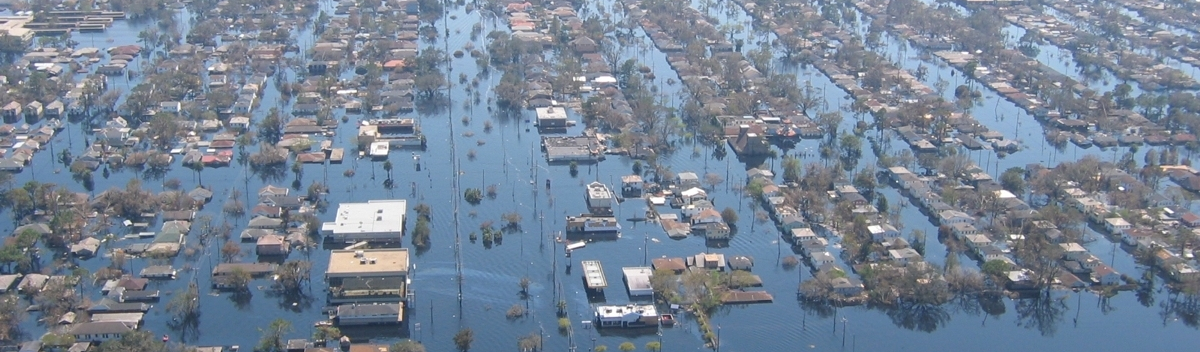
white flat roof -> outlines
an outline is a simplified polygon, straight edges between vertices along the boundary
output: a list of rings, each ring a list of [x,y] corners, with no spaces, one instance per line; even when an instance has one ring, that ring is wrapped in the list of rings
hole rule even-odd
[[[540,120],[553,119],[567,119],[567,115],[565,109],[561,107],[545,107],[541,108],[535,108],[537,118]]]
[[[653,290],[650,281],[653,272],[650,267],[623,267],[622,269],[628,290],[631,296],[636,296],[653,295]]]
[[[654,305],[638,305],[630,304],[625,306],[613,305],[596,306],[596,312],[597,316],[603,319],[616,319],[624,317],[629,314],[634,313],[640,316],[657,316],[658,314]]]
[[[326,272],[326,277],[381,277],[397,275],[402,276],[407,274],[409,266],[409,253],[407,248],[391,249],[340,250],[332,250],[330,254],[329,266]]]
[[[393,200],[372,200],[365,203],[339,203],[335,221],[322,223],[321,231],[336,234],[373,233],[384,233],[389,232],[402,233],[405,215],[407,210],[407,201],[403,199]]]

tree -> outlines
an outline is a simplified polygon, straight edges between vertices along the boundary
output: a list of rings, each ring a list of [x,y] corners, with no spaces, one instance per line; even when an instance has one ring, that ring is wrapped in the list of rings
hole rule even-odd
[[[1023,194],[1025,190],[1024,169],[1017,167],[1012,167],[1005,170],[1000,177],[1001,181],[1001,186],[1006,190],[1018,195]]]
[[[421,248],[428,248],[430,244],[431,231],[428,220],[424,217],[419,216],[413,229],[411,242],[415,246]]]
[[[390,160],[386,160],[383,165],[383,169],[384,169],[388,176],[388,180],[392,178],[392,173],[393,165]]]
[[[784,170],[783,179],[788,182],[799,182],[801,178],[801,164],[799,159],[791,156],[785,156],[782,162],[782,165]]]
[[[541,349],[542,345],[542,338],[540,334],[536,332],[530,334],[522,337],[518,339],[518,347],[520,351],[537,351]]]
[[[291,322],[282,318],[277,318],[270,323],[268,327],[258,329],[263,334],[255,350],[257,352],[280,352],[285,351],[284,338],[292,329]]]
[[[722,220],[729,225],[735,225],[738,220],[738,214],[734,209],[730,207],[726,207],[721,213]]]
[[[306,260],[294,260],[285,262],[277,268],[275,274],[280,288],[289,293],[296,293],[302,288],[305,283],[310,281],[312,263]]]
[[[200,313],[199,308],[199,301],[198,286],[194,283],[189,283],[188,287],[184,292],[175,295],[167,305],[168,312],[172,313],[178,321],[190,321],[199,317]]]
[[[8,341],[12,339],[16,334],[19,328],[19,324],[25,319],[25,309],[21,306],[22,302],[20,298],[11,292],[0,297],[0,340]]]
[[[705,173],[705,182],[709,187],[711,189],[715,189],[716,186],[720,184],[724,181],[723,177],[718,174],[714,173]]]
[[[660,352],[661,350],[661,343],[657,341],[650,341],[652,342],[648,342],[645,346],[646,350],[647,350],[651,352]]]
[[[257,127],[257,136],[261,142],[264,142],[273,145],[278,142],[282,137],[282,132],[284,128],[284,123],[277,108],[272,107],[268,115],[262,119]]]
[[[394,344],[389,347],[388,352],[425,352],[426,350],[424,346],[420,343],[415,341],[406,339],[400,342]]]
[[[447,58],[446,54],[441,50],[434,48],[429,48],[424,50],[414,59],[415,63],[414,68],[414,87],[422,98],[429,98],[435,96],[447,83],[445,77],[440,70],[440,68]]]
[[[343,335],[340,330],[336,327],[328,326],[320,326],[315,329],[313,336],[313,340],[320,341],[334,341],[340,339]]]
[[[473,335],[473,331],[469,328],[463,328],[457,332],[453,338],[454,343],[457,349],[464,352],[470,350],[472,344],[474,339]]]
[[[667,301],[674,301],[675,296],[678,296],[677,287],[677,279],[674,272],[668,269],[661,269],[661,268],[654,271],[650,279],[650,285],[656,295]]]
[[[222,258],[224,262],[231,262],[239,256],[241,252],[241,249],[239,244],[231,240],[229,240],[222,246],[221,251]]]
[[[522,277],[518,283],[521,290],[520,291],[523,295],[527,295],[528,294],[528,290],[532,283],[532,280],[528,277]]]
[[[151,332],[143,330],[135,330],[122,334],[119,339],[111,340],[103,342],[96,351],[99,352],[160,352],[166,350],[164,343],[154,337]]]
[[[176,137],[180,135],[181,128],[173,116],[164,112],[160,112],[153,117],[149,122],[149,126],[148,131],[155,147],[160,148],[165,148],[171,146],[175,141]]]
[[[483,198],[483,194],[481,190],[477,188],[470,188],[464,191],[464,200],[473,205],[477,205],[481,202]]]
[[[232,269],[232,270],[226,283],[237,292],[242,293],[249,293],[249,283],[253,279],[250,273],[239,267]]]
[[[984,263],[981,267],[982,272],[986,274],[990,275],[994,277],[1002,277],[1006,276],[1010,268],[1008,263],[1001,260],[991,260]]]
[[[627,341],[618,345],[618,349],[623,352],[630,352],[636,349],[636,346],[631,342]]]
[[[519,229],[521,220],[522,222],[522,217],[519,213],[515,212],[507,212],[502,215],[502,217],[506,222],[505,227],[513,229]]]
[[[203,162],[197,161],[186,166],[195,172],[197,176],[198,182],[201,186],[203,185],[202,176],[202,171],[204,170],[205,166]]]

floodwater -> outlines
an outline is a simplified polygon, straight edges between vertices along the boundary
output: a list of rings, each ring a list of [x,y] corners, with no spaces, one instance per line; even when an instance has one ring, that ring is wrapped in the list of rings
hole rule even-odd
[[[595,344],[613,348],[627,340],[640,347],[651,341],[661,341],[667,350],[704,350],[696,323],[685,315],[675,327],[640,333],[585,329],[581,322],[590,319],[590,307],[577,266],[580,260],[601,259],[611,284],[604,294],[609,304],[628,303],[620,278],[620,267],[647,265],[647,258],[689,256],[705,251],[752,256],[767,291],[775,295],[775,303],[721,307],[713,316],[713,324],[721,329],[721,351],[856,350],[861,343],[865,350],[1072,350],[1163,349],[1200,343],[1195,325],[1184,324],[1162,302],[1143,307],[1131,291],[1103,301],[1092,293],[1055,292],[1050,304],[1031,307],[1031,301],[1004,300],[982,307],[974,302],[918,311],[888,311],[856,306],[834,310],[807,307],[795,299],[796,289],[808,270],[784,270],[779,263],[793,252],[769,223],[756,223],[752,204],[733,187],[744,183],[746,166],[731,152],[723,159],[714,158],[714,147],[681,142],[677,152],[661,157],[676,172],[716,173],[726,180],[709,192],[717,208],[731,207],[741,214],[734,237],[724,248],[710,248],[701,237],[670,240],[657,225],[623,220],[643,215],[645,203],[628,199],[616,210],[624,228],[620,238],[593,242],[567,259],[553,239],[565,224],[564,217],[585,212],[583,184],[596,180],[618,187],[619,177],[630,173],[632,161],[619,157],[580,166],[578,176],[571,176],[566,165],[548,165],[538,149],[539,134],[531,125],[532,111],[515,118],[489,112],[487,94],[500,77],[497,71],[481,80],[482,102],[463,107],[468,95],[454,77],[461,72],[473,78],[477,68],[470,56],[452,60],[450,106],[444,110],[414,114],[429,141],[427,151],[393,151],[395,189],[385,189],[383,163],[349,159],[342,164],[306,165],[300,177],[289,172],[274,179],[257,175],[240,166],[204,169],[200,176],[177,164],[161,177],[143,176],[143,187],[161,192],[164,179],[179,178],[189,190],[201,181],[215,191],[214,201],[201,212],[234,225],[236,236],[249,218],[226,218],[219,209],[234,189],[251,205],[250,195],[266,184],[289,186],[299,177],[300,193],[314,180],[330,185],[330,204],[384,198],[402,198],[432,206],[432,246],[412,256],[412,287],[416,293],[404,327],[344,331],[357,341],[391,342],[405,337],[422,341],[432,351],[452,350],[451,336],[463,326],[475,330],[475,351],[515,350],[517,337],[534,333],[544,335],[544,350],[590,349]],[[250,301],[237,303],[229,294],[210,292],[209,269],[216,264],[220,243],[214,240],[195,261],[173,259],[174,266],[196,268],[182,272],[178,281],[154,281],[151,288],[164,290],[164,299],[148,313],[144,328],[193,345],[253,345],[260,336],[256,329],[279,317],[294,323],[289,339],[311,336],[311,323],[323,319],[325,287],[320,278],[328,260],[325,248],[311,252],[314,280],[306,299],[288,299],[266,291],[267,280],[255,280]],[[1126,149],[1048,148],[1036,120],[986,89],[980,106],[973,112],[983,124],[1022,141],[1023,149],[1002,158],[987,150],[970,153],[996,177],[1005,169],[1030,163],[1068,161],[1093,153],[1111,161]],[[17,175],[14,184],[35,180],[84,190],[52,156],[66,148],[78,156],[93,135],[73,124],[35,157],[34,166]],[[470,41],[470,25],[482,22],[484,33],[507,30],[503,22],[460,8],[448,8],[450,35],[420,45],[457,50]],[[192,280],[202,288],[200,324],[193,329],[169,329],[170,314],[164,310],[171,292],[183,289]],[[884,56],[897,59],[902,68],[927,67],[930,87],[939,78],[954,81],[953,69],[887,37]],[[519,212],[521,229],[489,248],[466,237],[484,221],[500,222],[504,212]],[[111,46],[134,43],[143,24],[121,21],[104,33],[78,35],[81,45]],[[1138,277],[1142,268],[1103,238],[1088,245],[1095,253],[1123,272]],[[636,57],[653,70],[659,83],[678,76],[668,68],[663,54],[649,44],[643,49],[626,51],[624,58]],[[776,65],[823,89],[830,108],[842,107],[845,95],[814,69],[790,68]],[[905,235],[917,228],[934,235],[936,227],[910,204],[900,212]],[[499,195],[474,207],[454,196],[467,187],[482,188],[496,184]],[[565,299],[574,328],[570,339],[557,332],[555,301]],[[353,150],[356,114],[337,129],[334,146]],[[133,173],[125,170],[104,178],[97,173],[95,190],[124,186]],[[710,12],[724,23],[750,23],[745,12],[728,2],[719,2],[734,9]],[[944,263],[946,247],[931,241],[927,247],[930,262]],[[519,303],[530,313],[518,320],[505,319],[505,310]],[[263,100],[272,106],[279,97],[273,79],[268,81]],[[519,296],[518,281],[524,276],[533,279],[528,300]],[[896,189],[879,190],[894,206],[904,203]],[[112,89],[128,89],[138,82],[114,77]],[[801,141],[792,151],[816,151],[818,141]],[[31,322],[22,327],[31,339],[46,329]],[[80,263],[93,271],[108,263],[99,257]],[[672,98],[684,87],[661,86],[662,93]],[[1151,293],[1156,303],[1169,300],[1165,289]],[[82,289],[93,301],[99,298],[98,288],[89,286]],[[144,260],[129,260],[134,273],[149,264]],[[742,34],[748,45],[757,45],[759,34]],[[875,162],[868,147],[859,167]],[[767,166],[782,174],[778,160],[767,160]],[[463,280],[457,281],[457,258],[461,258]],[[269,108],[264,105],[253,114],[260,119]],[[847,111],[843,131],[855,121]],[[639,28],[635,40],[650,44]],[[299,38],[311,38],[311,29],[298,32]],[[327,13],[333,13],[331,2],[320,2]],[[482,126],[488,119],[495,125],[489,133]],[[332,220],[333,212],[319,214],[322,221]],[[348,168],[357,171],[354,177],[342,176]],[[253,253],[253,245],[243,245],[243,253]],[[128,231],[119,227],[112,229],[119,236]],[[893,140],[891,151],[904,147]],[[420,155],[419,170],[411,155]],[[575,127],[566,134],[578,134],[582,127]],[[804,163],[821,161],[810,155]],[[241,262],[257,259],[244,254]]]

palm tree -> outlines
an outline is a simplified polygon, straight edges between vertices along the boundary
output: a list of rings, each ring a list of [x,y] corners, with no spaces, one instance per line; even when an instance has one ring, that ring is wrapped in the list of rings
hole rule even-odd
[[[391,172],[393,168],[393,165],[390,160],[386,160],[383,165],[383,168],[388,175],[388,179],[392,179],[392,174]]]
[[[205,167],[204,163],[199,161],[188,165],[188,169],[189,168],[196,172],[197,178],[200,185],[203,186],[202,177],[202,172]]]

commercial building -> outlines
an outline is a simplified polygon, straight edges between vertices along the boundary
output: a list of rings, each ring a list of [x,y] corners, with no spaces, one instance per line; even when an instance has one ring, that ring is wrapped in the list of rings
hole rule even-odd
[[[622,269],[628,293],[631,297],[644,296],[653,296],[654,292],[650,282],[653,272],[650,267],[623,267]]]
[[[650,327],[657,326],[659,322],[659,316],[654,305],[636,305],[630,304],[621,306],[597,306],[595,309],[595,316],[599,327],[603,328],[610,327],[634,328],[641,327]]]
[[[391,249],[333,250],[330,254],[329,266],[324,275],[329,286],[329,302],[333,304],[362,303],[386,303],[405,302],[408,297],[408,288],[409,252],[407,248]]]
[[[561,129],[567,127],[568,121],[566,110],[560,107],[543,107],[535,109],[537,118],[538,127],[542,129]]]
[[[326,222],[322,224],[321,230],[328,240],[347,243],[352,243],[364,241],[371,242],[398,242],[402,239],[404,231],[404,221],[407,209],[407,201],[402,199],[395,200],[372,200],[365,203],[341,203],[338,207],[335,220],[331,222]]]
[[[338,326],[368,325],[381,324],[395,324],[400,323],[403,319],[403,305],[398,303],[392,303],[390,304],[353,304],[341,305],[336,308],[336,318]]]

